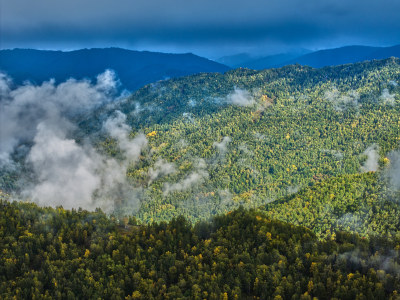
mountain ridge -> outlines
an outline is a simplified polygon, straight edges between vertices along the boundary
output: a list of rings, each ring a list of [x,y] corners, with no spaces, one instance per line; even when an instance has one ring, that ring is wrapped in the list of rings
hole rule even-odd
[[[121,83],[123,88],[133,91],[149,83],[168,78],[178,77],[203,72],[225,72],[231,68],[191,53],[178,54],[144,51],[138,51],[119,48],[93,48],[68,51],[39,50],[31,49],[14,49],[0,50],[0,69],[14,79],[17,85],[27,80],[39,84],[52,78],[58,83],[70,78],[81,79],[87,78],[93,80],[97,74],[101,73],[108,69],[114,70]]]
[[[273,68],[277,68],[297,63],[303,65],[319,68],[327,66],[335,66],[344,64],[360,62],[368,60],[381,59],[385,59],[391,57],[400,57],[400,45],[396,45],[387,47],[380,47],[356,45],[313,51],[302,50],[310,53],[298,53],[294,52],[284,53],[279,53],[262,57],[253,58],[248,54],[243,53],[238,55],[234,55],[216,60],[221,62],[226,60],[226,64],[232,67],[242,67],[259,70]]]
[[[328,66],[332,66],[367,61],[365,60],[383,59],[391,57],[400,57],[400,45],[397,45],[389,47],[375,47],[354,45],[331,49],[321,50],[304,55],[291,60],[285,63],[286,64],[298,63],[302,65],[306,65],[318,68]]]

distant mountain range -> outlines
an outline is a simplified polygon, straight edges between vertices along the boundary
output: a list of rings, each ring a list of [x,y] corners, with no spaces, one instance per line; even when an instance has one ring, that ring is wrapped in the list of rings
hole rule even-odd
[[[49,51],[26,49],[0,50],[0,70],[6,73],[13,78],[15,83],[19,84],[27,80],[39,84],[53,78],[59,83],[69,78],[84,79],[82,78],[94,79],[98,74],[104,72],[107,68],[115,71],[124,88],[132,91],[150,83],[165,79],[189,75],[202,72],[224,72],[231,69],[224,65],[190,53],[184,54],[171,54],[143,51],[135,51],[118,48],[107,48],[103,49],[85,49],[67,52],[59,51]]]
[[[217,60],[233,68],[242,67],[257,70],[280,67],[296,63],[313,67],[318,68],[326,66],[333,66],[376,59],[383,59],[391,57],[400,57],[400,45],[389,47],[350,46],[349,46],[306,53],[307,51],[303,49],[303,53],[295,52],[272,55],[263,57],[253,58],[248,54],[243,53],[236,55],[223,57]]]
[[[284,64],[291,64],[296,63],[313,67],[318,68],[326,66],[332,66],[345,64],[359,62],[368,60],[379,59],[383,59],[391,57],[400,57],[400,45],[389,47],[379,47],[357,46],[349,46],[340,48],[325,50],[318,51],[301,56],[291,60]]]
[[[207,73],[214,72],[222,73],[232,68],[243,67],[258,70],[280,67],[297,63],[317,68],[391,57],[400,57],[400,45],[389,47],[349,46],[312,52],[302,49],[288,53],[284,53],[255,58],[249,54],[244,53],[220,58],[217,62],[190,53],[184,54],[172,54],[144,51],[137,51],[118,48],[107,48],[85,49],[68,52],[26,49],[0,50],[0,72],[5,72],[12,78],[17,85],[29,80],[37,85],[52,78],[58,83],[71,78],[80,79],[87,78],[93,80],[98,74],[104,72],[107,68],[115,71],[121,83],[121,88],[134,91],[147,84],[161,80],[195,74],[203,72]]]
[[[293,59],[312,52],[311,50],[303,49],[298,49],[295,51],[265,56],[257,56],[246,53],[241,53],[233,55],[221,57],[215,61],[234,68],[245,67],[251,69],[256,69],[258,70],[272,68],[280,64],[285,63]]]

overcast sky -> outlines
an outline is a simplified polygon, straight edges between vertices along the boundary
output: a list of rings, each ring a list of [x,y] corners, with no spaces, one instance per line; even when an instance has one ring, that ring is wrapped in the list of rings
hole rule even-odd
[[[97,47],[122,47],[131,49],[170,52],[191,52],[212,58],[242,52],[261,53],[266,54],[299,48],[318,49],[357,44],[389,46],[400,43],[400,0],[208,0],[11,0],[0,0],[0,45],[2,49],[17,48],[59,49],[64,50]]]

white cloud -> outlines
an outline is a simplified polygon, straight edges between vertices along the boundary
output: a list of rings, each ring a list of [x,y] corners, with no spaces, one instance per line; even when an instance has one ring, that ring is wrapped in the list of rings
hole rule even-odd
[[[360,104],[359,103],[360,96],[358,92],[353,90],[352,90],[344,94],[342,93],[334,87],[330,90],[325,91],[325,92],[324,96],[327,101],[331,102],[334,108],[338,111],[342,111],[352,107],[355,108],[359,108]]]
[[[228,136],[224,136],[226,137],[223,137],[222,141],[218,143],[219,142],[215,142],[214,141],[213,146],[217,148],[221,155],[225,155],[228,149],[227,148],[232,139]]]
[[[254,105],[255,101],[252,95],[246,90],[235,87],[234,91],[232,93],[228,94],[225,101],[230,104],[241,106],[249,106]]]
[[[19,157],[31,168],[33,180],[25,182],[20,195],[41,205],[62,206],[66,208],[81,207],[85,209],[92,209],[99,207],[108,212],[127,209],[129,214],[140,205],[141,189],[133,186],[128,180],[126,173],[128,166],[138,160],[141,152],[148,142],[143,134],[138,134],[132,139],[130,135],[131,129],[126,123],[126,116],[118,111],[103,124],[103,130],[115,139],[125,159],[117,160],[101,154],[85,140],[78,142],[72,137],[76,128],[72,121],[78,116],[91,111],[97,107],[115,100],[115,94],[118,83],[113,72],[108,70],[98,76],[95,85],[85,80],[79,81],[72,79],[58,85],[52,81],[46,82],[39,86],[28,84],[14,88],[10,79],[4,75],[0,75],[0,91],[2,95],[0,159],[3,166],[13,163],[10,155],[17,149],[23,149],[26,154]],[[27,142],[33,146],[21,148],[20,144]]]
[[[49,119],[56,119],[62,116],[68,119],[82,115],[105,103],[112,102],[117,84],[115,78],[115,74],[108,70],[98,76],[96,84],[92,84],[86,80],[79,81],[72,79],[58,85],[55,85],[54,81],[45,82],[39,86],[35,86],[29,83],[13,89],[11,80],[3,74],[0,74],[0,85],[2,108],[0,111],[0,135],[1,139],[0,148],[0,165],[4,165],[10,162],[10,155],[20,143],[32,141],[37,132],[37,126],[42,122]]]
[[[364,172],[368,172],[373,171],[373,172],[377,171],[379,167],[379,162],[378,164],[379,158],[379,146],[375,144],[374,144],[370,146],[363,152],[363,155],[367,156],[367,158],[363,165],[361,167],[361,171]]]
[[[126,157],[129,161],[134,162],[139,158],[140,154],[142,148],[147,145],[147,140],[144,134],[138,134],[132,141],[129,136],[131,129],[126,123],[127,116],[119,111],[115,111],[114,116],[106,120],[103,127],[110,135],[111,137],[115,138],[117,142],[119,147],[124,153]]]
[[[385,88],[382,92],[382,93],[379,99],[382,103],[382,104],[387,105],[394,105],[395,103],[395,94],[390,94],[389,90]]]
[[[174,164],[166,161],[162,159],[158,159],[155,163],[153,167],[149,169],[148,176],[149,174],[149,183],[147,184],[150,184],[155,180],[163,176],[165,176],[171,174],[176,173],[176,168]]]
[[[132,209],[138,208],[140,203],[137,192],[129,182],[126,176],[128,165],[138,159],[141,150],[146,144],[146,140],[141,136],[130,140],[122,138],[121,150],[127,159],[119,161],[100,154],[89,144],[80,145],[74,140],[67,137],[72,126],[67,120],[61,118],[56,120],[48,120],[41,122],[38,126],[33,145],[27,158],[27,162],[32,165],[33,172],[37,180],[24,188],[22,195],[41,205],[47,205],[56,206],[61,205],[65,208],[81,207],[85,209],[93,209],[99,207],[108,212],[128,206]],[[121,127],[125,128],[126,124],[120,123]],[[107,125],[115,119],[106,121]]]
[[[178,191],[182,191],[190,189],[196,186],[201,184],[207,179],[209,175],[206,169],[207,166],[205,161],[203,159],[199,159],[196,163],[195,170],[191,173],[181,180],[175,183],[166,183],[164,186],[164,190],[163,192],[165,196],[171,192]]]
[[[400,151],[394,151],[390,153],[389,152],[388,156],[390,163],[388,167],[385,172],[385,176],[387,177],[389,185],[390,188],[396,190],[400,190]]]

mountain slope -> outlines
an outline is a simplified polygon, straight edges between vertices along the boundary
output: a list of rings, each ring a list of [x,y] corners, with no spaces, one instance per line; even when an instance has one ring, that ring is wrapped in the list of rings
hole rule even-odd
[[[131,132],[129,138],[136,142],[138,136],[143,142],[133,161],[126,163],[127,168],[126,174],[129,184],[135,189],[134,200],[140,202],[136,211],[130,206],[118,208],[126,194],[112,191],[117,197],[115,205],[117,214],[135,214],[142,222],[168,221],[174,216],[183,215],[193,222],[210,218],[214,215],[232,210],[242,205],[246,207],[258,207],[314,183],[317,177],[323,179],[342,175],[359,173],[365,162],[365,152],[374,145],[380,149],[375,151],[374,157],[383,157],[399,147],[400,127],[399,103],[400,99],[400,59],[388,59],[377,61],[317,69],[297,65],[261,71],[242,69],[232,70],[222,74],[199,74],[150,84],[137,91],[128,98],[101,108],[80,122],[75,140],[85,142],[89,135],[97,150],[114,158],[123,159],[124,152],[117,140],[102,130],[107,120],[122,116]],[[11,189],[20,182],[17,174],[3,173],[1,179],[2,188]],[[17,148],[27,152],[29,144]],[[90,202],[94,207],[96,198]],[[18,160],[22,155],[14,155]]]
[[[0,50],[0,70],[6,73],[13,78],[17,84],[21,84],[24,80],[29,80],[38,84],[53,78],[58,82],[64,81],[71,77],[77,79],[87,78],[93,79],[100,73],[104,72],[105,69],[111,69],[115,71],[122,84],[123,88],[130,90],[135,90],[149,83],[173,77],[178,77],[203,72],[226,72],[229,68],[223,65],[192,54],[169,54],[152,52],[127,50],[118,48],[107,48],[105,49],[85,49],[67,52],[55,51],[47,51],[26,49]]]
[[[319,236],[325,238],[334,232],[341,230],[356,232],[365,237],[377,235],[391,237],[396,235],[400,238],[400,206],[396,198],[387,197],[384,183],[378,174],[371,173],[344,175],[327,179],[312,186],[305,188],[299,192],[268,204],[261,209],[269,218],[281,220],[292,224],[301,225],[309,228]]]
[[[243,205],[253,207],[285,195],[291,191],[312,183],[315,177],[328,177],[359,172],[364,162],[363,152],[373,144],[379,144],[381,156],[398,147],[399,127],[400,118],[398,113],[399,87],[391,85],[392,81],[400,81],[400,68],[398,58],[389,60],[320,69],[296,66],[258,72],[240,69],[210,76],[203,74],[163,82],[156,87],[146,86],[115,107],[127,115],[128,123],[137,131],[143,130],[145,134],[152,134],[149,138],[150,155],[144,153],[141,162],[131,169],[129,175],[135,182],[146,182],[156,160],[164,159],[175,165],[178,171],[151,183],[151,191],[138,212],[140,220],[166,220],[178,212],[186,215],[193,221]],[[234,97],[251,98],[255,102],[248,106],[241,106],[229,101]],[[192,178],[198,179],[192,184],[170,192],[166,189],[175,183],[185,183]],[[385,104],[381,94],[385,88],[395,101],[392,105]],[[90,122],[99,123],[93,119],[81,124],[90,128]],[[140,113],[132,114],[138,106]],[[99,121],[106,118],[100,115]]]

